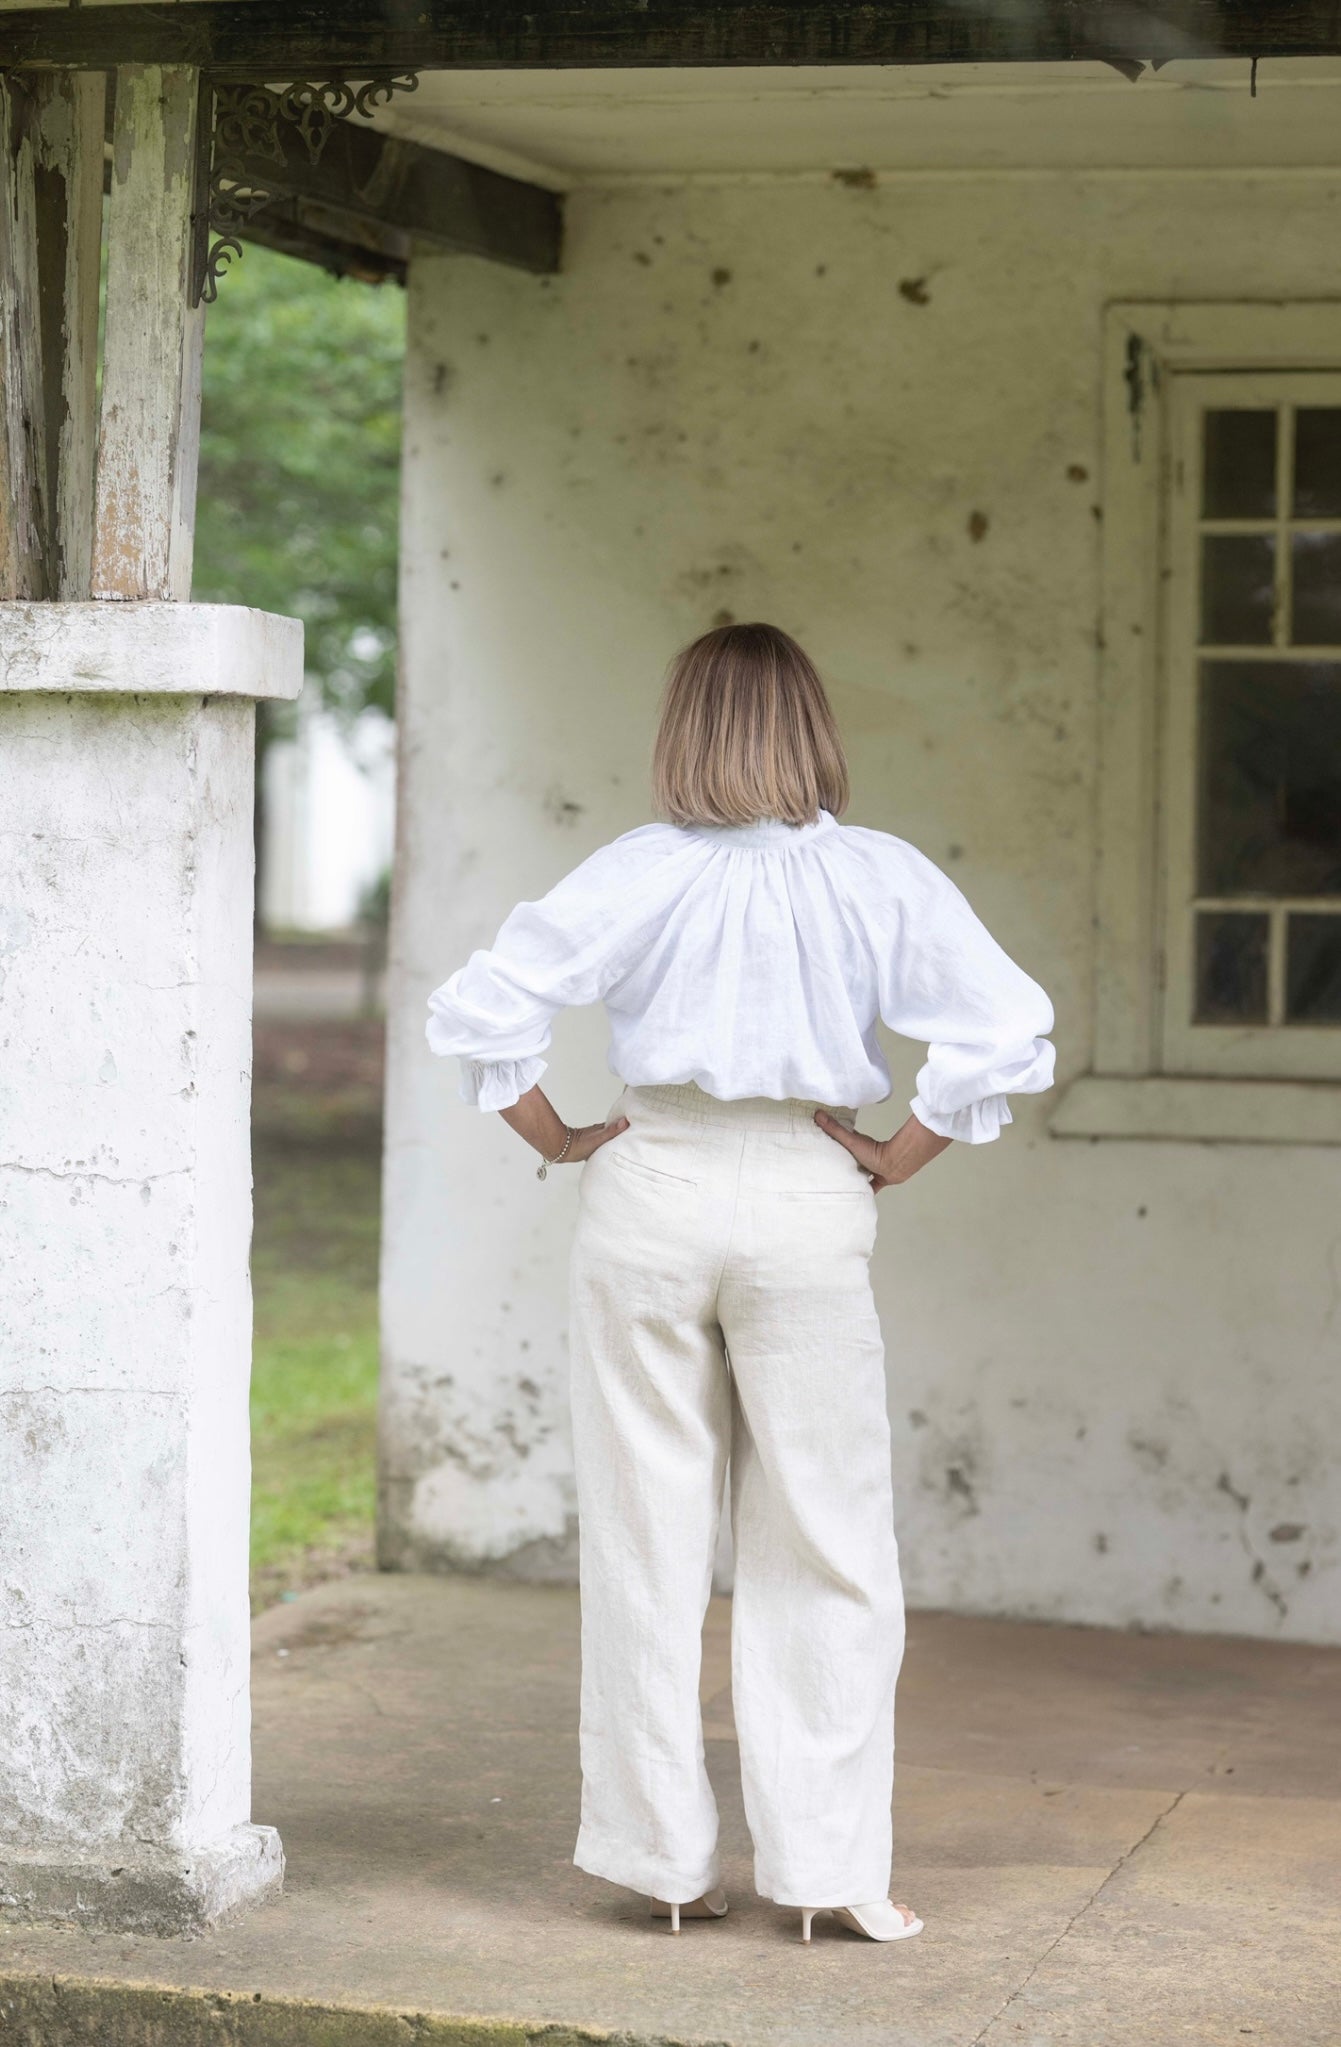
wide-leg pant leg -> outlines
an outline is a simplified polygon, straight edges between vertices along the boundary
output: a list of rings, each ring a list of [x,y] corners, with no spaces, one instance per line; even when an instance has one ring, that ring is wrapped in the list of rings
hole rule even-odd
[[[762,1895],[794,1906],[865,1902],[889,1895],[894,1697],[904,1640],[903,1605],[894,1528],[883,1345],[869,1278],[876,1205],[868,1187],[846,1194],[792,1192],[741,1199],[734,1250],[718,1296],[737,1405],[732,1465],[735,1582],[733,1609],[733,1693],[746,1811],[755,1847],[756,1884]]]
[[[687,1177],[666,1174],[667,1145],[656,1146],[662,1169],[639,1166],[641,1135],[636,1127],[585,1165],[571,1272],[571,1400],[580,1533],[582,1819],[574,1861],[584,1870],[668,1901],[687,1902],[718,1883],[717,1812],[705,1770],[699,1691],[702,1625],[708,1600],[730,1434],[729,1378],[713,1305],[724,1221],[711,1181],[712,1147],[690,1128],[670,1159]]]

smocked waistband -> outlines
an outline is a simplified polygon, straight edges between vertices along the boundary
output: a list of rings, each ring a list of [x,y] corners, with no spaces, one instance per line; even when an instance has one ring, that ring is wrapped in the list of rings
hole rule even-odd
[[[625,1090],[626,1108],[644,1106],[654,1111],[667,1111],[679,1119],[699,1125],[733,1125],[737,1127],[793,1129],[812,1126],[815,1110],[822,1107],[850,1127],[855,1124],[856,1110],[808,1099],[755,1097],[726,1100],[714,1097],[691,1082],[680,1084],[628,1085]]]

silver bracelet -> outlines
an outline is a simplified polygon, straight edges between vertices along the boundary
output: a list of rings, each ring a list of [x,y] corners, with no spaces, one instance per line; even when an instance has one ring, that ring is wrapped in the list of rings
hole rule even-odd
[[[562,1162],[566,1156],[572,1144],[575,1134],[574,1128],[565,1126],[566,1134],[564,1143],[559,1153],[552,1159],[546,1158],[542,1152],[542,1162],[537,1171],[536,1177],[541,1181],[545,1180],[550,1165],[555,1165]]]

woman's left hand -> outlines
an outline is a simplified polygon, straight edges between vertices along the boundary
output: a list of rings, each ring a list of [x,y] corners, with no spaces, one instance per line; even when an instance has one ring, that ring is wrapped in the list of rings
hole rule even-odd
[[[879,1194],[886,1186],[903,1184],[924,1166],[947,1149],[952,1141],[928,1130],[912,1114],[890,1139],[879,1141],[851,1129],[821,1109],[814,1119],[822,1130],[846,1149],[870,1176],[874,1191]]]

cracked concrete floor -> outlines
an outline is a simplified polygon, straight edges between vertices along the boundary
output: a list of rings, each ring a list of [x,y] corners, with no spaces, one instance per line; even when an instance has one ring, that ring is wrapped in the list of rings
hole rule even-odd
[[[255,2014],[246,2039],[292,2039],[272,1998],[409,2013],[511,2016],[508,2041],[534,2039],[537,2021],[617,2031],[623,2041],[712,2041],[747,2047],[1130,2047],[1201,2041],[1219,2047],[1336,2047],[1341,2040],[1341,1651],[913,1615],[900,1698],[896,1893],[915,1903],[928,1924],[920,1939],[881,1949],[817,1922],[814,1946],[802,1948],[794,1916],[753,1898],[730,1715],[727,1603],[715,1603],[705,1637],[705,1733],[723,1817],[730,1918],[669,1938],[641,1901],[573,1871],[578,1608],[572,1591],[471,1579],[351,1578],[266,1613],[255,1628],[256,1817],[280,1826],[289,1862],[284,1898],[189,1944],[21,1928],[0,1933],[0,1979],[51,1977],[226,1990]],[[108,2041],[197,2039],[196,2031],[115,2029]],[[15,2036],[43,2043],[77,2037],[54,2024]],[[303,2039],[374,2039],[323,2023]]]

